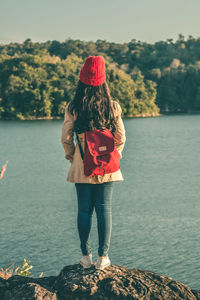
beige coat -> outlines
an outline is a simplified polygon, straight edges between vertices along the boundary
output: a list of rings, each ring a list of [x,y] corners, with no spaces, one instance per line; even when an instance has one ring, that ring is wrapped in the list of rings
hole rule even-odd
[[[98,175],[90,177],[84,175],[83,161],[80,154],[79,145],[74,143],[74,123],[75,119],[73,115],[68,111],[68,104],[65,109],[65,113],[64,122],[62,128],[62,135],[61,140],[65,153],[65,158],[71,162],[71,165],[67,177],[67,181],[75,183],[90,183],[95,184],[107,182],[112,181],[122,181],[123,177],[120,169],[116,172],[102,175]],[[121,116],[121,108],[118,102],[114,101],[115,112],[115,116],[117,120],[117,126],[116,131],[114,134],[115,145],[122,159],[122,150],[123,150],[126,138],[125,135],[125,130],[123,122]],[[83,148],[84,150],[84,133],[78,135]]]

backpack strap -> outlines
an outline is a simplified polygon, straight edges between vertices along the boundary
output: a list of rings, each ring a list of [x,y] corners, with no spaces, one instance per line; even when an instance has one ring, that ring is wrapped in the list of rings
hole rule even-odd
[[[84,154],[82,146],[77,133],[76,131],[77,144],[78,143],[81,156],[82,160],[84,159]]]
[[[84,152],[80,141],[78,136],[77,132],[75,132],[78,145],[79,145],[79,148],[82,160],[84,159]],[[75,113],[74,118],[74,122],[77,118],[77,115]]]

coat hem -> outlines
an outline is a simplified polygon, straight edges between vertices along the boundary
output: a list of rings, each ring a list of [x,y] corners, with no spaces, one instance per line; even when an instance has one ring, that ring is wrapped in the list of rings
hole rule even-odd
[[[66,178],[66,181],[72,183],[81,183],[96,184],[100,184],[108,182],[117,182],[124,181],[124,179],[118,179],[114,180],[116,179],[102,181],[102,182],[100,181],[94,182],[95,181],[91,182],[87,181],[75,180],[73,181]]]

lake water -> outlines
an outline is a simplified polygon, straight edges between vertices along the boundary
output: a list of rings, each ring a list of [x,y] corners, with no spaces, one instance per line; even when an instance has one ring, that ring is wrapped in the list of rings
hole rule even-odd
[[[116,183],[113,198],[113,229],[109,255],[113,264],[123,265],[130,268],[139,268],[153,271],[171,277],[196,289],[200,288],[199,276],[200,268],[200,178],[200,115],[175,115],[153,118],[139,118],[124,120],[126,130],[127,140],[124,150],[121,165],[124,181]],[[0,267],[7,267],[14,262],[16,266],[20,264],[24,258],[29,259],[33,265],[32,274],[34,278],[44,271],[44,276],[57,275],[65,265],[77,263],[81,256],[76,225],[77,204],[74,184],[66,182],[66,178],[70,163],[64,159],[64,151],[60,141],[62,120],[44,120],[42,121],[0,121],[0,165],[9,160],[6,172],[0,184]],[[97,239],[96,218],[94,214],[92,234],[93,257],[97,259]]]

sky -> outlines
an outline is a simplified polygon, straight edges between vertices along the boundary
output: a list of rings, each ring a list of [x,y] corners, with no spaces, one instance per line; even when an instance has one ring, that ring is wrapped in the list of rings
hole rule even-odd
[[[44,42],[50,40],[56,40],[62,42],[69,38],[87,41],[106,40],[110,42],[122,43],[129,42],[133,39],[139,40],[143,42],[153,43],[170,38],[177,40],[180,33],[187,39],[190,34],[195,38],[200,37],[200,0],[72,0],[0,0],[0,44],[6,44],[13,42],[22,42],[29,38],[34,42]]]

